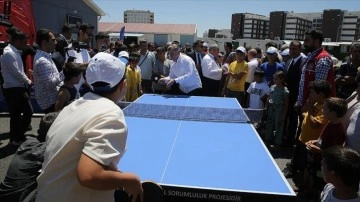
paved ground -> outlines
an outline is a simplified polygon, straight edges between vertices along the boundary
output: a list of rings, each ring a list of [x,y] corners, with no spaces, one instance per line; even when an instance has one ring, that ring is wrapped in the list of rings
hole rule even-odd
[[[16,151],[17,147],[8,146],[9,138],[9,118],[7,117],[1,116],[0,119],[0,180],[2,181],[5,176],[8,167],[13,155]],[[276,152],[272,152],[272,154],[276,162],[281,170],[285,167],[286,163],[289,162],[292,154],[292,149],[288,148],[284,148]],[[34,117],[32,120],[32,131],[27,132],[26,134],[29,135],[35,135],[37,134],[38,126],[40,121],[40,117]],[[294,184],[291,178],[288,180],[291,186],[295,185]],[[297,201],[310,201],[308,200],[300,200],[300,199]]]

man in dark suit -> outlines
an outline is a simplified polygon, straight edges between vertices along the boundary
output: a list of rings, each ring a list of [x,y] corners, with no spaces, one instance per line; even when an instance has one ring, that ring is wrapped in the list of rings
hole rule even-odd
[[[202,79],[203,75],[202,76],[202,71],[201,64],[202,58],[206,55],[202,53],[202,50],[204,41],[202,40],[196,40],[193,44],[193,50],[195,50],[188,55],[188,56],[192,58],[195,63],[197,69],[201,79]]]
[[[288,121],[288,127],[286,136],[286,142],[290,145],[294,144],[294,139],[296,135],[296,131],[298,123],[298,113],[294,111],[294,106],[297,100],[298,95],[299,91],[299,85],[301,73],[301,67],[303,64],[305,59],[301,56],[301,42],[297,41],[291,41],[289,48],[289,54],[291,58],[286,67],[285,68],[286,72],[287,72],[285,81],[287,85],[289,92],[289,98]]]

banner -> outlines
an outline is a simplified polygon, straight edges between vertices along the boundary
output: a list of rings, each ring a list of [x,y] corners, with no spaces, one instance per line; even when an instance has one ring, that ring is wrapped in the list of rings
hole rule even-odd
[[[120,30],[120,34],[119,39],[122,43],[123,42],[125,38],[125,26],[123,26]]]

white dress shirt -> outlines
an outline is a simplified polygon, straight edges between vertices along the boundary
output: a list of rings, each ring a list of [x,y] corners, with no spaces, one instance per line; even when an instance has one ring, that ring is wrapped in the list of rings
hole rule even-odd
[[[258,58],[255,58],[251,59],[248,63],[248,71],[246,77],[246,82],[248,83],[252,83],[254,80],[254,74],[256,70],[258,67]]]
[[[203,76],[210,79],[216,80],[220,80],[222,76],[222,70],[216,62],[213,55],[209,53],[204,56],[201,63],[202,71]]]
[[[78,53],[77,50],[72,49],[72,45],[74,44],[70,44],[68,47],[69,49],[66,54],[65,57],[66,58],[65,61],[67,62],[69,58],[70,57],[68,56],[76,58],[74,60],[75,63],[85,63],[89,62],[91,58],[88,50],[86,49],[80,49],[80,50]],[[79,82],[79,83],[74,85],[77,90],[79,91],[80,88],[83,83],[85,82],[83,77],[82,76]]]
[[[170,71],[169,76],[165,78],[165,80],[172,79],[176,80],[174,81],[179,84],[179,88],[185,93],[187,93],[198,88],[202,88],[202,85],[197,69],[196,69],[194,61],[188,56],[184,54],[180,54],[177,60],[172,62],[171,63]]]
[[[3,87],[6,88],[21,87],[25,87],[25,84],[31,84],[31,80],[27,77],[24,71],[24,68],[21,56],[19,51],[15,47],[10,44],[4,48],[4,50],[3,54],[1,58],[1,71],[4,81]]]

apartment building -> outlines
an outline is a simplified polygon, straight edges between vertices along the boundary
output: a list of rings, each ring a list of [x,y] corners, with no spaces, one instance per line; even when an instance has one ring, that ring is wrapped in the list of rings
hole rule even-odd
[[[261,15],[254,14],[248,13],[234,13],[236,14],[232,14],[231,27],[231,34],[234,36],[232,37],[234,40],[239,39],[264,39],[268,37],[269,23],[269,18],[265,16]]]
[[[345,41],[343,42],[350,41],[356,41],[360,39],[359,37],[360,31],[360,11],[354,12],[352,12],[344,11],[344,15],[342,20],[342,24],[340,25],[339,26],[337,32],[337,38],[336,36],[337,41]]]
[[[321,30],[323,33],[324,37],[327,41],[336,42],[348,42],[355,41],[359,40],[360,18],[360,11],[349,11],[337,9],[327,9],[322,12],[316,13],[297,13],[297,15],[308,18],[312,19],[313,24],[312,25],[312,29]]]
[[[306,31],[311,29],[312,27],[312,22],[313,21],[308,18],[301,16],[298,15],[292,12],[282,11],[274,11],[270,13],[270,17],[269,28],[268,38],[274,40],[303,40],[304,35]]]
[[[150,10],[128,10],[124,11],[124,23],[147,23],[154,24],[154,13],[149,11]]]

